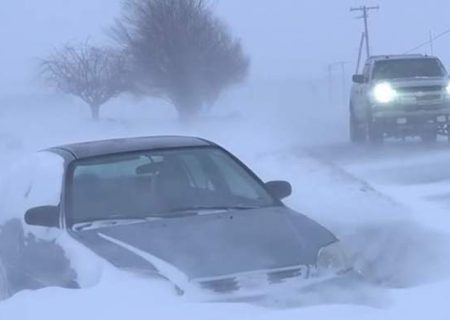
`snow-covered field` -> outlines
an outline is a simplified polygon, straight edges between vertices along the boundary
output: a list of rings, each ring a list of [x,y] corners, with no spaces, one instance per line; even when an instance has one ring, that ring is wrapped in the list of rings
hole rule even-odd
[[[206,137],[223,145],[250,165],[264,180],[287,179],[294,185],[294,194],[286,201],[291,207],[308,215],[329,228],[341,238],[354,258],[358,269],[368,278],[366,283],[325,286],[307,293],[282,292],[255,304],[198,302],[194,299],[177,297],[166,284],[135,277],[105,266],[101,282],[92,288],[80,290],[51,288],[33,292],[22,292],[0,304],[0,319],[147,319],[151,318],[166,319],[382,319],[448,319],[450,315],[447,293],[450,289],[450,189],[450,147],[445,143],[427,147],[417,142],[390,142],[376,149],[352,146],[346,143],[345,114],[335,110],[333,116],[323,117],[327,108],[315,107],[314,112],[305,113],[301,108],[277,109],[263,108],[225,109],[197,124],[182,126],[176,120],[175,116],[157,102],[119,101],[105,111],[105,118],[99,124],[88,121],[85,109],[75,103],[50,100],[45,107],[27,103],[27,107],[8,106],[0,109],[0,180],[10,164],[36,150],[68,142],[115,137],[161,134],[186,134]],[[257,105],[258,101],[248,100],[249,105]],[[267,101],[265,105],[279,105]],[[125,109],[121,104],[133,105]]]

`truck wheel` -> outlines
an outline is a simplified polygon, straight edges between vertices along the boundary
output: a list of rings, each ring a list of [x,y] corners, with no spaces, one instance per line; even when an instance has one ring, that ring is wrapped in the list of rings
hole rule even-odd
[[[374,123],[370,123],[369,126],[368,131],[369,141],[373,144],[382,144],[384,141],[384,133],[382,129],[379,125],[377,125]]]
[[[0,301],[4,300],[10,297],[10,293],[9,280],[7,274],[6,268],[3,263],[1,257],[0,259]]]
[[[446,133],[447,139],[450,144],[450,125],[448,124],[446,124],[444,128],[445,131],[443,132]]]
[[[437,141],[437,134],[438,133],[430,131],[432,132],[425,132],[420,135],[421,139],[424,143],[433,143]]]
[[[361,143],[365,141],[366,139],[366,133],[364,129],[360,126],[355,118],[351,112],[350,117],[350,139],[352,143]]]

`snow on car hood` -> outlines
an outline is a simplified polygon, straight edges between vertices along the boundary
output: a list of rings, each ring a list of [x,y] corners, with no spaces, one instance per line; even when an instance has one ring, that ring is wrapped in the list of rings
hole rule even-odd
[[[74,236],[96,252],[117,266],[132,269],[142,269],[146,264],[148,268],[155,270],[166,276],[160,266],[165,263],[167,267],[178,270],[189,280],[200,278],[221,276],[235,273],[262,270],[268,270],[294,266],[315,264],[318,251],[321,247],[337,240],[328,230],[304,216],[293,212],[286,208],[275,208],[259,209],[202,215],[123,225],[75,232]]]

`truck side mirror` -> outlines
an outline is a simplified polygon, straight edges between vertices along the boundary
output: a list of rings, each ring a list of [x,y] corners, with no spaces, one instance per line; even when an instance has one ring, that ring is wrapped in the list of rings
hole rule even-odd
[[[362,84],[366,82],[366,80],[364,76],[365,75],[358,74],[354,74],[352,78],[353,82],[358,84]]]

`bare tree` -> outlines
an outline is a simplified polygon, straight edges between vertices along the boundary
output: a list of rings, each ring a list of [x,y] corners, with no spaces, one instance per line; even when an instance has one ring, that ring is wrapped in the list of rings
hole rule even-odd
[[[49,57],[42,61],[41,65],[44,77],[49,85],[64,93],[71,94],[80,98],[90,107],[92,118],[98,121],[99,115],[100,107],[112,98],[117,96],[127,89],[127,58],[121,53],[109,48],[103,48],[92,46],[87,43],[76,45],[66,45],[61,49],[56,51]]]
[[[134,78],[142,90],[162,92],[174,105],[182,119],[194,117],[207,107],[209,108],[217,99],[222,91],[229,86],[243,80],[247,74],[250,60],[244,55],[240,40],[234,39],[225,25],[213,15],[209,5],[203,0],[125,0],[123,16],[117,22],[113,30],[113,35],[131,57],[131,62]]]

